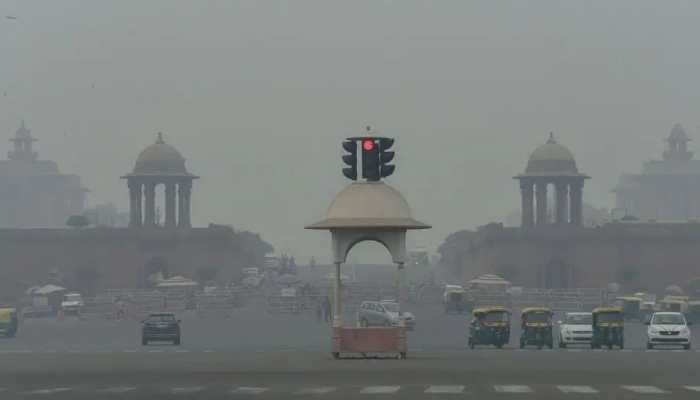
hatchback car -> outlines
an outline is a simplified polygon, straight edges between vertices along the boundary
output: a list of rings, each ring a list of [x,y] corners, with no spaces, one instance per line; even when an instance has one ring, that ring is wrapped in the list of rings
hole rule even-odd
[[[690,324],[682,313],[678,312],[655,312],[647,323],[648,327],[647,334],[647,348],[652,349],[658,345],[681,345],[685,350],[690,349],[691,345],[691,333],[689,327]]]
[[[415,327],[415,318],[411,312],[399,312],[399,305],[394,301],[366,301],[361,304],[358,313],[358,322],[361,327],[380,326],[400,326],[402,319],[407,330],[413,330]]]
[[[143,321],[142,332],[142,345],[146,345],[151,341],[170,341],[175,345],[180,345],[181,339],[180,321],[176,319],[174,314],[170,313],[157,313],[155,314],[151,314]]]
[[[592,338],[592,314],[589,312],[569,312],[564,315],[563,321],[559,321],[559,348],[565,348],[569,345],[580,344],[590,345]]]

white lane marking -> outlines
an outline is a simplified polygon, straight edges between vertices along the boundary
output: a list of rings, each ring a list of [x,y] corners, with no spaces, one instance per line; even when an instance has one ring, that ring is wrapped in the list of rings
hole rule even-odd
[[[41,389],[25,392],[24,393],[24,394],[31,395],[49,395],[70,391],[72,390],[72,388],[60,387],[58,388],[45,389]]]
[[[455,385],[451,386],[445,385],[432,385],[425,390],[425,393],[432,394],[460,394],[464,392],[465,386],[461,385]]]
[[[572,385],[561,385],[556,387],[563,393],[567,393],[588,394],[597,394],[598,390],[590,386]]]
[[[212,350],[204,350],[204,353],[211,353],[214,351]]]
[[[337,389],[334,387],[317,387],[315,388],[304,388],[294,393],[296,395],[322,395],[330,393],[335,391]]]
[[[640,394],[665,394],[670,392],[666,391],[654,386],[645,386],[627,385],[623,385],[622,388],[629,391]]]
[[[258,387],[238,387],[230,392],[231,394],[252,395],[259,395],[269,390],[268,388]]]
[[[112,388],[107,388],[98,390],[97,393],[112,394],[121,394],[136,390],[136,387],[110,387]]]
[[[195,393],[203,391],[206,388],[202,386],[198,386],[194,387],[180,387],[172,388],[171,391],[172,394],[188,394]]]
[[[692,391],[700,392],[700,386],[684,386],[685,389]]]
[[[179,353],[188,353],[191,351],[189,350],[177,350],[174,352]]]
[[[399,391],[400,386],[370,386],[363,388],[360,392],[360,394],[393,394]]]
[[[526,385],[495,385],[494,388],[496,392],[503,393],[532,393],[532,389]]]
[[[149,353],[162,353],[165,351],[163,350],[148,350]]]

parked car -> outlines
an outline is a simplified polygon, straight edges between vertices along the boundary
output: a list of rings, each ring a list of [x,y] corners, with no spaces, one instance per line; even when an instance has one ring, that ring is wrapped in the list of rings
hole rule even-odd
[[[679,312],[656,312],[646,324],[648,325],[647,336],[647,348],[652,349],[658,345],[680,345],[687,350],[691,348],[691,332],[689,328],[690,323],[688,322],[683,314]]]
[[[146,319],[142,321],[142,345],[147,345],[151,341],[171,341],[175,345],[180,345],[181,341],[181,337],[180,320],[177,320],[174,314],[170,313],[155,313],[149,315]]]
[[[569,345],[581,344],[590,345],[592,337],[592,314],[589,312],[566,312],[563,319],[559,324],[558,335],[560,348],[565,348]]]
[[[83,299],[80,293],[66,293],[63,297],[61,304],[61,309],[64,314],[68,315],[75,314],[79,314],[82,309],[84,305]]]
[[[402,321],[407,330],[411,330],[415,329],[415,318],[413,314],[409,312],[399,311],[399,307],[398,303],[392,300],[384,300],[382,301],[366,301],[361,303],[358,313],[358,322],[361,327],[380,326],[400,326]]]

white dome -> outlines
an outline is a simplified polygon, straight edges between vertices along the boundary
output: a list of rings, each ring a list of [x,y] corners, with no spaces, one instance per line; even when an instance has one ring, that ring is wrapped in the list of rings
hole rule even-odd
[[[413,219],[409,205],[399,191],[382,182],[363,182],[359,183],[352,183],[337,195],[328,210],[325,220],[306,227],[310,229],[355,228],[367,227],[374,228],[389,228],[422,229],[429,228],[429,226]]]

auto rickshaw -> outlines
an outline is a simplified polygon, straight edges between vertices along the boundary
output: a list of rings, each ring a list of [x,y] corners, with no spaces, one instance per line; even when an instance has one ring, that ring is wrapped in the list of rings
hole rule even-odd
[[[700,301],[695,300],[688,302],[687,311],[685,315],[687,320],[692,323],[696,324],[700,323]]]
[[[509,342],[510,338],[510,311],[500,306],[482,307],[473,310],[473,318],[470,325],[468,344],[471,349],[474,349],[475,345],[494,345],[499,349]]]
[[[643,320],[641,313],[641,304],[643,303],[643,299],[639,297],[633,296],[625,296],[621,297],[616,297],[616,305],[623,310],[625,320]]]
[[[592,315],[592,327],[593,333],[591,343],[591,348],[594,349],[606,346],[611,350],[615,345],[622,349],[624,348],[624,313],[622,309],[617,307],[600,307],[593,310]]]
[[[0,307],[0,335],[7,337],[14,337],[17,331],[18,327],[18,321],[17,312],[15,308],[7,307]]]
[[[642,322],[646,322],[650,320],[651,317],[655,311],[656,304],[652,301],[644,301],[640,306],[640,319]]]
[[[466,302],[466,292],[462,289],[453,289],[444,293],[444,301],[445,313],[448,314],[451,312],[455,312],[461,314],[465,312],[467,307]]]
[[[523,308],[521,315],[521,327],[520,348],[523,348],[527,345],[535,345],[540,349],[545,345],[551,349],[553,348],[552,319],[553,313],[551,309],[542,307]]]

